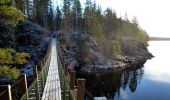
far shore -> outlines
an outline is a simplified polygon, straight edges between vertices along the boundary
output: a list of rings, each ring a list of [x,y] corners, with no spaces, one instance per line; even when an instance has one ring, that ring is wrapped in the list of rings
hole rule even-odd
[[[170,41],[170,38],[168,37],[150,37],[149,40],[152,41]]]

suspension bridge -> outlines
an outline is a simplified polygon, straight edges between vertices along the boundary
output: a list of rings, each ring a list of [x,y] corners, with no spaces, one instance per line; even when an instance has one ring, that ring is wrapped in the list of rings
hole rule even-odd
[[[88,95],[90,100],[106,100],[106,98],[95,98],[89,94],[85,88],[86,80],[84,79],[76,79],[76,72],[73,70],[69,70],[67,64],[65,64],[62,56],[62,52],[59,46],[59,44],[56,38],[52,38],[50,44],[49,44],[47,52],[44,58],[41,60],[39,65],[34,67],[34,80],[31,85],[28,86],[27,77],[26,75],[22,75],[20,78],[18,82],[11,86],[11,85],[4,86],[4,91],[0,93],[0,100],[18,100],[18,98],[21,100],[85,100],[85,94]]]

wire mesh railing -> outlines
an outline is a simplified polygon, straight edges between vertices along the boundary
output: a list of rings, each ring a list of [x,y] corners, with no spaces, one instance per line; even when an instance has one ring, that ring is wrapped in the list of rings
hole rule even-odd
[[[43,60],[41,64],[42,64],[40,69],[42,70],[38,71],[38,67],[36,66],[34,71],[35,75],[35,77],[34,75],[35,79],[32,84],[28,89],[24,95],[22,96],[21,100],[29,100],[27,99],[36,100],[40,100],[42,96],[45,85],[46,79],[47,79],[48,71],[50,63],[51,57],[51,44],[52,46],[51,42],[50,45],[47,51],[47,53]]]
[[[68,65],[66,63],[65,65],[63,54],[60,46],[62,45],[59,39],[61,38],[59,36],[57,43],[58,55],[57,60],[58,58],[59,74],[61,83],[62,97],[63,100],[85,100],[85,94],[89,95],[90,99],[91,100],[93,100],[93,96],[86,90],[85,86],[86,80],[84,79],[76,79],[76,72],[73,70],[68,69]]]
[[[76,72],[73,70],[69,70],[67,64],[65,64],[64,59],[62,54],[62,50],[61,50],[59,41],[56,41],[57,49],[57,57],[59,72],[59,76],[61,84],[62,96],[62,100],[85,100],[85,94],[89,95],[90,99],[91,100],[93,100],[93,98],[91,94],[86,90],[85,86],[86,80],[84,79],[76,79]],[[43,92],[47,78],[49,68],[51,57],[51,49],[52,43],[50,43],[50,45],[48,48],[47,53],[42,61],[41,60],[40,66],[35,66],[34,73],[34,80],[31,85],[27,89],[27,84],[26,79],[27,81],[26,75],[22,78],[22,82],[19,82],[18,85],[23,87],[20,89],[22,92],[20,97],[21,99],[19,100],[40,100],[43,94]],[[2,94],[2,96],[7,93],[8,97],[10,97],[9,91],[4,91],[4,92],[0,94],[0,99]],[[5,100],[11,100],[13,99],[8,98],[10,99],[6,98],[8,99],[2,99]],[[15,86],[17,86],[16,84]],[[21,83],[23,84],[20,84]]]

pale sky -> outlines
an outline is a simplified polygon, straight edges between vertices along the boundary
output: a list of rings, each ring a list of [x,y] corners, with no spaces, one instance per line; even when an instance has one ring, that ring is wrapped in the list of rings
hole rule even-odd
[[[170,37],[170,4],[170,0],[96,0],[96,3],[102,6],[103,9],[110,7],[115,10],[118,16],[124,16],[126,12],[127,14],[129,19],[130,19],[134,16],[137,16],[139,23],[142,28],[147,31],[150,36],[157,36],[166,37]],[[83,6],[85,0],[80,0],[82,3]]]

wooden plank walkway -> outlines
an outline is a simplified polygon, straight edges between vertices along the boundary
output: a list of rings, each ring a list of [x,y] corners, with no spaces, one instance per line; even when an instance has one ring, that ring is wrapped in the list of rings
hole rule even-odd
[[[61,90],[60,83],[59,74],[58,65],[57,58],[57,54],[56,49],[57,51],[56,44],[56,40],[54,37],[52,41],[52,45],[51,58],[50,65],[47,78],[43,94],[42,99],[43,100],[61,100]]]

